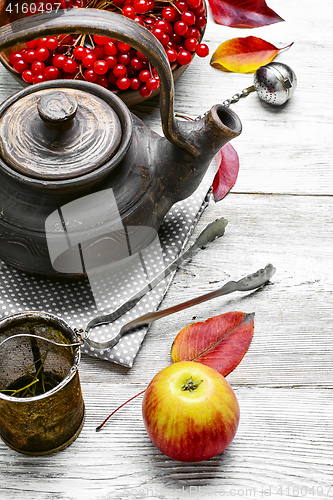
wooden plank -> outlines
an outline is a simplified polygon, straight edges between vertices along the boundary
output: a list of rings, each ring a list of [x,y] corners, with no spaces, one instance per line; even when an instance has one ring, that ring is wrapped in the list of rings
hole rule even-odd
[[[332,387],[331,362],[333,353],[331,327],[333,317],[332,306],[332,296],[333,277],[331,265],[333,255],[332,244],[332,216],[331,199],[319,197],[243,195],[229,194],[226,199],[209,207],[197,228],[197,233],[208,222],[219,216],[225,216],[229,221],[225,235],[200,252],[177,273],[162,307],[168,307],[179,302],[216,289],[230,279],[238,279],[264,266],[270,262],[278,268],[271,284],[258,291],[247,294],[236,293],[227,297],[222,297],[156,322],[151,328],[138,360],[149,370],[150,363],[161,357],[165,366],[170,360],[169,352],[174,338],[180,329],[194,320],[198,321],[232,310],[256,313],[254,337],[248,354],[234,373],[229,376],[231,381],[245,385],[321,385]],[[165,335],[168,339],[167,348],[162,349],[165,344]]]
[[[229,497],[238,497],[262,498],[264,491],[270,491],[270,498],[287,498],[302,490],[304,497],[315,498],[332,496],[332,416],[333,405],[332,394],[323,389],[247,388],[235,387],[241,410],[241,421],[236,437],[225,453],[208,461],[197,464],[187,464],[169,460],[154,447],[147,436],[140,418],[141,400],[137,400],[117,414],[98,435],[95,431],[95,425],[110,409],[109,404],[96,389],[96,384],[84,386],[90,395],[87,399],[87,420],[81,435],[71,447],[54,456],[38,458],[21,456],[0,447],[1,458],[6,465],[6,475],[1,486],[1,498],[5,500],[22,498],[53,499],[123,499],[127,498],[180,499],[187,496],[198,499],[219,495]],[[108,391],[117,392],[117,385],[110,383]],[[113,400],[115,404],[119,404],[119,396]]]
[[[257,293],[229,299],[221,306],[212,302],[199,310],[180,313],[153,325],[134,366],[131,370],[84,356],[80,368],[80,376],[87,409],[86,423],[78,440],[66,450],[54,456],[39,458],[21,456],[0,445],[1,461],[6,464],[7,478],[21,477],[15,486],[5,480],[3,484],[3,497],[19,498],[25,490],[25,498],[78,498],[81,494],[98,499],[135,497],[140,498],[181,498],[190,491],[193,498],[213,495],[220,491],[246,491],[255,498],[267,490],[273,498],[289,491],[315,492],[315,498],[323,491],[330,497],[332,456],[332,422],[331,331],[332,309],[331,305],[332,273],[327,267],[331,246],[329,199],[319,197],[253,196],[232,194],[220,203],[211,205],[200,222],[197,231],[222,212],[230,221],[225,236],[200,252],[178,272],[162,307],[215,288],[226,280],[251,271],[271,260],[278,270],[272,284]],[[169,352],[172,341],[177,331],[195,316],[197,320],[241,307],[249,311],[256,310],[255,335],[249,351],[240,365],[228,378],[234,388],[240,403],[242,418],[235,440],[224,454],[201,464],[182,464],[169,460],[157,451],[146,436],[141,417],[141,396],[119,411],[100,433],[96,434],[95,428],[112,410],[143,389],[155,373],[170,363]]]
[[[270,0],[269,5],[284,18],[286,22],[253,30],[237,30],[216,25],[210,17],[205,39],[213,52],[220,42],[238,36],[258,36],[280,47],[294,41],[294,46],[276,59],[289,64],[296,70],[298,85],[294,98],[284,107],[277,109],[261,103],[254,94],[232,106],[243,122],[243,134],[233,143],[240,157],[241,168],[237,183],[226,199],[209,207],[198,224],[196,234],[215,217],[225,216],[229,221],[225,236],[202,250],[179,270],[163,303],[163,308],[214,289],[230,279],[237,279],[271,262],[278,268],[271,285],[251,294],[239,294],[214,300],[157,322],[151,327],[133,368],[129,369],[83,355],[80,367],[80,376],[87,412],[85,425],[78,439],[67,449],[55,455],[43,457],[29,457],[14,452],[0,442],[0,499],[63,500],[86,499],[100,500],[136,498],[169,499],[224,497],[263,498],[332,498],[333,435],[332,422],[332,294],[333,288],[332,259],[332,121],[331,117],[333,76],[328,63],[332,54],[331,2],[323,0],[318,9],[308,0],[301,3],[284,0]],[[237,395],[241,410],[240,426],[234,441],[224,454],[200,464],[184,464],[167,459],[149,441],[141,420],[141,396],[117,413],[100,434],[94,429],[116,407],[145,388],[155,373],[171,362],[170,353],[171,344],[179,330],[186,325],[233,309],[256,313],[254,337],[248,352],[239,366],[227,377]],[[223,73],[210,67],[208,59],[196,58],[176,85],[176,110],[195,117],[252,83],[252,75]],[[134,107],[135,112],[156,130],[161,130],[157,100]],[[0,99],[4,99],[21,87],[0,67]]]

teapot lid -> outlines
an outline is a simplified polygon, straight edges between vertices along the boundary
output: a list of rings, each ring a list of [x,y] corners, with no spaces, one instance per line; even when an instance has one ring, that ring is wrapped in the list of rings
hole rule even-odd
[[[32,178],[47,180],[61,180],[74,178],[93,171],[111,159],[116,153],[122,138],[122,130],[121,123],[117,114],[112,107],[101,98],[91,93],[75,88],[42,89],[29,94],[14,102],[5,112],[0,120],[0,142],[1,154],[8,165],[18,172]]]

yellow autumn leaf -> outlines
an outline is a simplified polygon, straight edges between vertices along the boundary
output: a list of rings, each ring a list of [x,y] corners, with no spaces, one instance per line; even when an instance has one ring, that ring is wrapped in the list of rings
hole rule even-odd
[[[279,52],[288,48],[293,44],[279,49],[272,44],[260,38],[252,36],[248,37],[240,38],[240,37],[229,40],[221,44],[213,54],[210,62],[211,66],[226,72],[247,73],[254,73],[258,68],[271,62]]]

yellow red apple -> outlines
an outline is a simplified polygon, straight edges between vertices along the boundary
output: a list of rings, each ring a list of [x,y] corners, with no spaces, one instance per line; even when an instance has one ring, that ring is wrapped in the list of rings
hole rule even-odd
[[[205,460],[221,453],[229,446],[235,436],[239,421],[239,406],[234,392],[224,377],[215,370],[200,363],[188,361],[182,361],[173,364],[162,370],[153,378],[145,392],[142,405],[143,419],[148,435],[157,448],[170,458],[181,461],[192,462]]]

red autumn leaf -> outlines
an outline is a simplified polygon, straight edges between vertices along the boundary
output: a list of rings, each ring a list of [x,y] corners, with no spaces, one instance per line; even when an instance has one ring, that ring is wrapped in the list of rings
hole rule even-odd
[[[271,62],[279,52],[288,48],[293,44],[279,49],[272,44],[260,38],[252,36],[248,37],[231,39],[219,45],[219,46],[213,54],[210,62],[211,66],[226,72],[249,73],[254,73],[258,68]]]
[[[204,322],[199,322],[191,324],[180,331],[174,340],[171,351],[171,356],[174,362],[183,361],[192,361],[199,362],[215,369],[224,376],[228,374],[236,368],[244,356],[248,349],[253,336],[254,322],[254,313],[248,314],[236,311],[223,314],[210,318]]]
[[[209,0],[209,2],[213,17],[216,23],[231,27],[240,28],[251,28],[264,26],[283,21],[285,21],[271,9],[267,5],[265,0]]]
[[[224,198],[236,182],[239,170],[239,161],[238,154],[230,143],[227,143],[219,152],[216,156],[216,159],[219,165],[219,167],[213,181],[212,188],[213,195],[215,202],[219,201]]]

